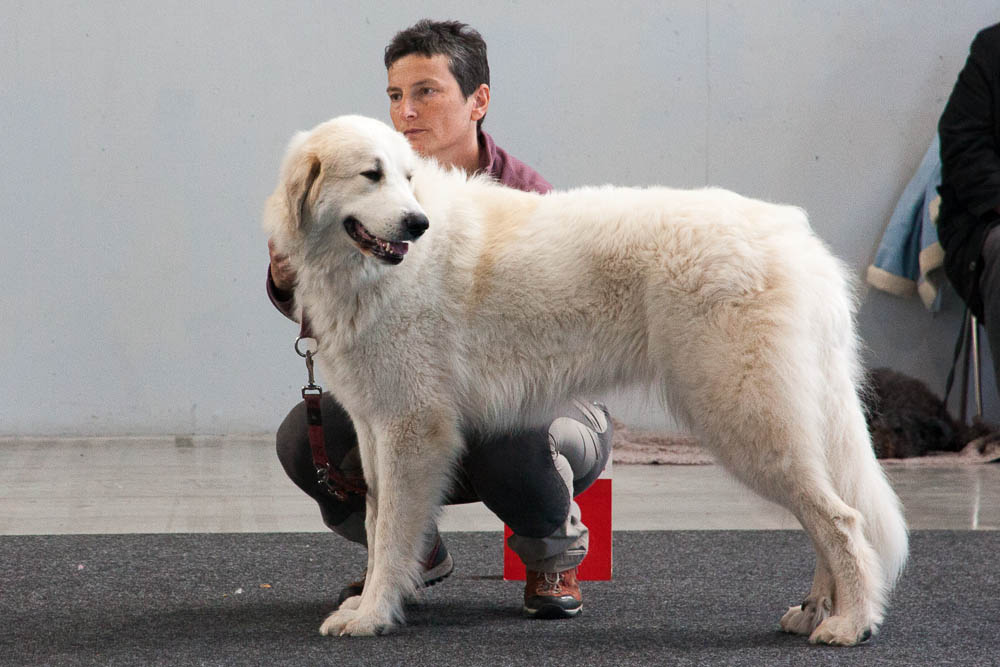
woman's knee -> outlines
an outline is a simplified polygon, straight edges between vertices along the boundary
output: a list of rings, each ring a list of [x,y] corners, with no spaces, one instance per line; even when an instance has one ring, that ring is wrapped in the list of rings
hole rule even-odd
[[[359,524],[363,535],[363,519],[365,512],[364,496],[351,495],[346,502],[335,498],[318,478],[309,439],[305,403],[301,402],[290,411],[279,427],[276,436],[276,449],[279,460],[286,473],[295,484],[318,503],[325,525],[349,539],[363,543],[365,538],[357,536]],[[360,474],[360,465],[357,454],[357,444],[353,427],[345,411],[325,394],[321,403],[324,426],[325,447],[328,459],[335,465],[345,470],[349,467],[352,474]]]
[[[306,404],[300,401],[288,414],[279,427],[276,434],[276,452],[282,466],[291,479],[304,489],[315,483],[315,468],[306,417]],[[361,466],[356,460],[357,439],[353,425],[346,411],[326,392],[321,398],[321,412],[323,424],[324,446],[327,457],[333,465],[340,467],[345,464],[355,467]]]
[[[578,495],[588,488],[600,476],[606,465],[612,449],[613,427],[609,414],[605,406],[595,403],[586,403],[575,399],[571,405],[566,407],[552,423],[548,431],[550,444],[555,454],[563,456],[568,461],[573,472],[573,496]]]
[[[610,455],[613,430],[607,411],[603,406],[576,401],[558,412],[548,428],[542,428],[483,439],[469,437],[469,447],[462,464],[479,498],[517,534],[528,537],[545,537],[562,525],[570,509],[570,494],[567,481],[557,468],[557,460],[567,461],[572,472],[572,495],[577,495],[590,486],[601,474]]]
[[[305,403],[300,401],[288,414],[279,426],[276,435],[276,453],[281,464],[288,476],[298,483],[305,470],[312,468],[306,421]]]

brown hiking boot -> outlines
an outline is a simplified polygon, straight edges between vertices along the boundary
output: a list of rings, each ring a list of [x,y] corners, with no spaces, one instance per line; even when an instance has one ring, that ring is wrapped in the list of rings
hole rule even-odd
[[[523,610],[526,615],[532,618],[553,619],[574,617],[582,610],[582,596],[577,578],[576,567],[562,572],[546,573],[527,570]]]

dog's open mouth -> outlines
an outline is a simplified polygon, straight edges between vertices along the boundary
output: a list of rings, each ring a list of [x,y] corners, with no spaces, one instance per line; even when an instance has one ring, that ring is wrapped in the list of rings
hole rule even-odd
[[[409,248],[409,244],[405,242],[394,242],[383,240],[372,234],[354,217],[347,217],[344,222],[345,230],[363,253],[390,264],[397,264],[402,261]]]

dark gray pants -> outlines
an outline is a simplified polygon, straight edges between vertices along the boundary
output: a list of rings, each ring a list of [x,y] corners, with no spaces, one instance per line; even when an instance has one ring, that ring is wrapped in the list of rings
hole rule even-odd
[[[588,533],[573,497],[588,488],[603,470],[611,451],[612,427],[606,408],[575,400],[556,413],[548,427],[486,437],[473,433],[465,433],[466,449],[457,468],[444,504],[455,504],[481,501],[515,532],[508,543],[529,569],[544,572],[560,571],[577,566],[586,554]],[[365,500],[356,496],[343,503],[318,486],[308,439],[304,402],[290,412],[278,429],[276,441],[279,460],[292,481],[318,503],[325,525],[350,540],[365,544],[364,524]],[[355,430],[345,410],[326,392],[321,401],[327,457],[346,473],[362,473]]]
[[[1000,387],[1000,226],[996,226],[988,233],[982,252],[983,270],[980,276],[979,286],[984,305],[984,325],[989,343],[997,386]]]

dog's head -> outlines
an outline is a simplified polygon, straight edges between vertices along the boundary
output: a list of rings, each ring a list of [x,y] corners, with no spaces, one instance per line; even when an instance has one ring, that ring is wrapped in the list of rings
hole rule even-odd
[[[290,142],[281,170],[278,186],[268,201],[264,222],[265,228],[285,252],[308,245],[310,250],[323,252],[350,247],[379,262],[392,265],[402,262],[410,243],[422,235],[429,225],[426,215],[415,198],[411,180],[419,160],[403,136],[377,120],[356,116],[343,116],[323,123],[310,131],[297,133]]]

